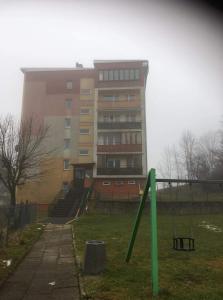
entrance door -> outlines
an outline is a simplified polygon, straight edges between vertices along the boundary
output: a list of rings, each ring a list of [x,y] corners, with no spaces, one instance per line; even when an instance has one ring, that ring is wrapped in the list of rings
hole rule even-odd
[[[75,168],[74,175],[75,175],[74,178],[75,176],[74,184],[75,186],[82,187],[84,186],[85,174],[85,169],[83,168]]]

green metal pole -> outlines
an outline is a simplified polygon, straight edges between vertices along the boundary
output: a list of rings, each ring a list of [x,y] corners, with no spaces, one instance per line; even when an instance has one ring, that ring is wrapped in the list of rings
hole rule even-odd
[[[131,257],[133,248],[137,233],[140,222],[143,209],[145,205],[146,198],[147,198],[150,185],[150,174],[149,172],[148,176],[145,189],[142,197],[140,203],[135,221],[135,222],[132,233],[128,248],[128,250],[125,261],[128,263]]]
[[[159,295],[158,294],[159,290],[158,275],[158,254],[157,233],[157,216],[156,195],[156,178],[155,169],[151,169],[150,174],[150,191],[151,211],[151,259],[152,275],[151,273],[152,279],[152,290],[153,296]]]

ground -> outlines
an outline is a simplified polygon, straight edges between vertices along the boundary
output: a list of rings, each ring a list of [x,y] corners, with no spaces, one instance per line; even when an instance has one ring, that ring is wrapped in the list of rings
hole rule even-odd
[[[79,300],[79,285],[76,266],[74,262],[74,256],[72,240],[72,234],[70,225],[62,225],[48,224],[45,229],[41,237],[35,244],[29,253],[19,265],[12,276],[11,275],[1,288],[0,293],[0,299],[3,300]]]
[[[223,274],[223,231],[223,219],[221,215],[178,216],[173,217],[169,215],[158,215],[158,222],[159,266],[159,276],[160,294],[157,299],[180,300],[217,300],[223,299],[223,288],[222,284]],[[84,276],[83,281],[87,293],[92,299],[111,300],[127,300],[152,299],[151,293],[150,270],[150,238],[149,240],[150,221],[149,214],[145,213],[142,220],[134,249],[132,258],[129,264],[125,264],[125,257],[127,250],[135,215],[104,215],[93,213],[81,218],[74,223],[75,237],[77,252],[82,262],[84,258],[85,241],[95,239],[106,241],[107,259],[107,267],[105,273],[99,276]],[[179,234],[189,234],[191,230],[195,238],[195,244],[196,250],[193,252],[177,252],[172,249],[173,226]]]
[[[9,231],[8,247],[0,247],[0,284],[15,268],[24,256],[29,250],[33,244],[40,236],[44,227],[40,224],[36,223],[35,224],[29,225],[22,229],[13,231],[13,230]]]

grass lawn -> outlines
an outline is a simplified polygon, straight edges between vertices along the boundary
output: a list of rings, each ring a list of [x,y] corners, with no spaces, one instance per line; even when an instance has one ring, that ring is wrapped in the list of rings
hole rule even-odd
[[[3,248],[0,248],[0,283],[14,270],[17,265],[28,251],[36,240],[39,238],[43,230],[43,226],[40,224],[34,224],[30,225],[27,225],[24,229],[15,231],[9,233],[9,237],[8,246]],[[9,266],[5,265],[7,260],[11,260],[11,262]]]
[[[86,240],[98,239],[106,241],[107,259],[107,268],[103,275],[97,276],[84,276],[84,285],[87,293],[92,299],[115,300],[127,300],[152,299],[150,281],[150,219],[148,215],[144,215],[140,225],[138,234],[134,249],[132,258],[129,264],[125,264],[125,258],[133,224],[135,215],[104,215],[93,213],[82,217],[74,224],[75,240],[78,254],[83,262],[84,253]],[[176,223],[178,233],[183,233],[189,230],[189,224],[193,224],[196,251],[192,252],[179,252],[172,250],[173,220],[171,216],[159,215],[158,219],[159,265],[160,295],[155,299],[194,300],[218,300],[223,299],[223,232],[214,232],[198,225],[203,224],[209,224],[216,225],[223,229],[223,219],[221,215],[201,216],[182,216],[175,217],[174,223]]]

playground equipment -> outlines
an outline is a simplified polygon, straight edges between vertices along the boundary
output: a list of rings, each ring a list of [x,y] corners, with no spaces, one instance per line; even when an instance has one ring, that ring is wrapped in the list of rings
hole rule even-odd
[[[177,214],[173,214],[173,249],[177,251],[194,251],[195,249],[195,240],[193,234],[193,224],[192,219],[190,223],[189,225],[188,223],[189,231],[187,234],[178,234],[177,227],[175,221],[175,215]],[[170,194],[170,202],[172,199],[172,181],[168,182],[168,183]],[[187,186],[189,187],[191,201],[192,200],[194,199],[193,194],[192,188],[192,184],[191,183]],[[176,201],[178,201],[178,195],[179,197],[178,188],[178,182],[176,187],[177,191],[176,197]]]
[[[151,225],[150,229],[151,235],[151,274],[152,292],[153,296],[158,295],[159,291],[158,263],[158,249],[157,238],[158,240],[157,231],[157,208],[156,183],[159,182],[173,183],[194,184],[216,184],[223,185],[223,180],[201,180],[167,179],[156,179],[156,174],[155,169],[151,169],[148,174],[146,185],[140,203],[137,213],[130,240],[126,257],[126,262],[129,262],[131,257],[135,241],[143,210],[145,206],[145,202],[149,194],[150,202],[150,217]],[[183,236],[174,234],[173,237],[173,249],[179,251],[193,251],[195,248],[195,239],[191,236]]]

